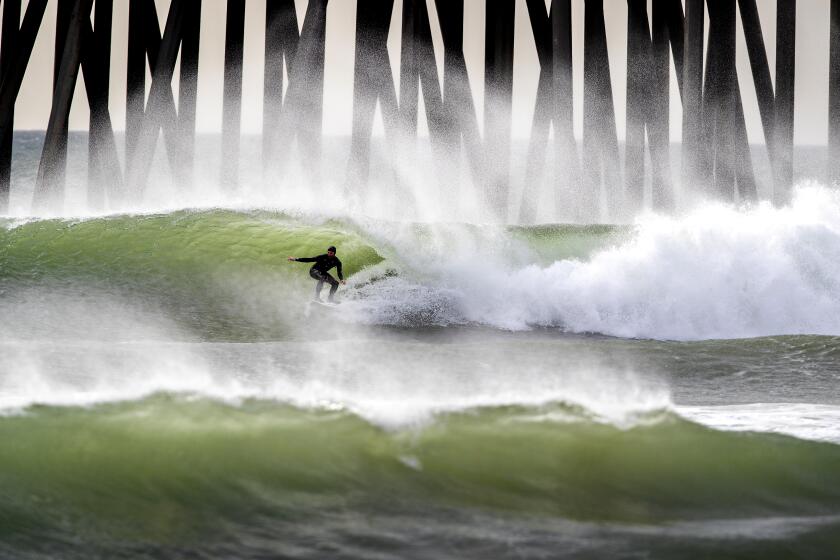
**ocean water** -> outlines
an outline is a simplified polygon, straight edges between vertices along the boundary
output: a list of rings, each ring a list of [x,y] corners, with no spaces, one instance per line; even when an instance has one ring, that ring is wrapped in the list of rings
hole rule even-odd
[[[509,226],[441,220],[391,220],[330,205],[209,203],[108,213],[69,205],[63,216],[37,217],[18,210],[0,220],[0,557],[17,558],[837,558],[840,535],[840,193],[802,180],[787,207],[698,204],[671,217],[646,214],[624,224]],[[310,305],[313,287],[305,264],[286,262],[286,256],[317,255],[336,244],[348,278],[338,309]],[[26,174],[20,166],[15,177],[25,192]]]

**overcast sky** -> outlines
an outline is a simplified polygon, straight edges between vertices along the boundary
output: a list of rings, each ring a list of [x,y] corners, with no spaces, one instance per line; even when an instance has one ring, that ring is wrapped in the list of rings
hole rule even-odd
[[[808,0],[799,3],[797,29],[795,140],[801,144],[825,144],[827,135],[829,0]],[[352,86],[356,0],[331,0],[328,9],[326,58],[324,132],[332,134],[349,134],[352,121]],[[197,124],[200,131],[218,131],[221,127],[222,75],[224,52],[225,1],[221,0],[203,0]],[[51,0],[17,104],[16,129],[45,129],[49,114],[56,1]],[[513,134],[524,137],[530,129],[539,68],[525,0],[517,0]],[[261,128],[265,0],[247,0],[244,75],[243,132],[259,132]],[[615,108],[620,138],[624,136],[626,61],[626,0],[604,0]],[[111,114],[115,128],[124,129],[128,0],[115,0],[111,70]],[[484,0],[466,0],[465,54],[470,78],[479,112],[483,92]],[[761,144],[763,138],[742,29],[738,23],[738,68],[750,140]],[[576,131],[580,135],[582,123],[583,0],[573,0]],[[775,0],[757,0],[772,71],[775,64]],[[398,77],[401,1],[396,0],[389,44],[394,72]],[[87,129],[88,111],[80,79],[71,116],[71,129]],[[681,118],[678,93],[672,70],[671,126],[673,139],[679,139]],[[442,71],[442,44],[432,0],[428,0],[439,67]],[[170,0],[156,0],[161,19],[165,19]],[[308,0],[296,0],[301,25]],[[424,131],[425,123],[421,116],[420,128]]]

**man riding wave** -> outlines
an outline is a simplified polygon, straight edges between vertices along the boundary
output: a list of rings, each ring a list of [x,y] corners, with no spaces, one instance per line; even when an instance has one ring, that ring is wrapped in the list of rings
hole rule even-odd
[[[328,300],[331,303],[335,303],[334,297],[340,282],[328,273],[332,268],[336,268],[338,277],[341,284],[346,284],[343,275],[341,262],[336,256],[336,249],[333,245],[327,249],[327,253],[315,257],[305,258],[288,257],[289,262],[311,262],[316,263],[309,269],[310,276],[317,281],[315,292],[315,301],[322,302],[320,295],[325,282],[331,285]]]

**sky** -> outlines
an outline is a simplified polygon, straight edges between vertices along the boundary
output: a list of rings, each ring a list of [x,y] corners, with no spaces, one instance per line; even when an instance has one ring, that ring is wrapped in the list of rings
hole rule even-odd
[[[798,2],[797,26],[795,143],[800,144],[826,144],[827,132],[829,15],[830,0],[806,0]],[[356,0],[331,0],[328,7],[325,78],[324,133],[340,135],[350,134],[352,122],[352,90]],[[201,132],[218,132],[221,128],[222,84],[224,53],[225,1],[203,0],[199,69],[197,129]],[[56,0],[51,0],[16,105],[16,129],[45,129],[49,117],[53,59]],[[530,130],[539,66],[525,0],[516,0],[516,20],[513,117],[512,132],[515,137],[527,137]],[[262,103],[265,0],[247,0],[244,54],[242,132],[260,133],[262,120]],[[614,101],[619,139],[624,138],[626,65],[626,0],[604,0]],[[126,65],[128,18],[128,0],[114,0],[113,46],[111,60],[111,116],[116,130],[125,127]],[[466,0],[464,53],[479,116],[483,106],[484,0]],[[764,142],[740,19],[738,23],[737,63],[750,142]],[[573,37],[575,85],[575,132],[580,137],[582,126],[583,0],[573,0]],[[772,74],[775,67],[775,0],[757,0]],[[70,129],[87,130],[88,114],[83,81],[79,80],[71,114]],[[396,0],[389,42],[393,73],[398,78],[401,2]],[[679,140],[681,133],[681,112],[673,65],[671,75],[671,139]],[[442,75],[442,42],[432,0],[428,0],[439,71]],[[156,0],[160,19],[165,18],[170,0]],[[308,1],[296,0],[300,25]],[[421,110],[420,131],[426,130]],[[376,132],[381,132],[381,123],[377,123]]]

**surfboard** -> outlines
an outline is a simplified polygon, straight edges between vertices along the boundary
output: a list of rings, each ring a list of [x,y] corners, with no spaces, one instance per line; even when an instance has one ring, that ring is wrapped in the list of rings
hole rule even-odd
[[[339,306],[338,302],[315,301],[314,300],[310,303],[317,305],[328,308],[335,308]]]

